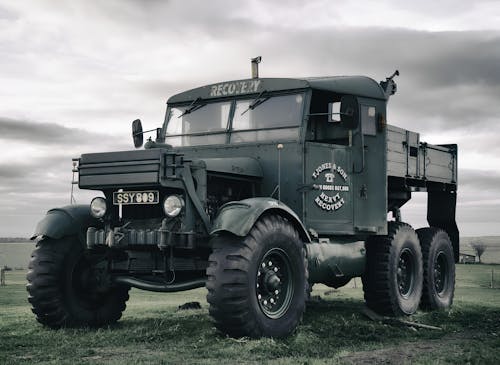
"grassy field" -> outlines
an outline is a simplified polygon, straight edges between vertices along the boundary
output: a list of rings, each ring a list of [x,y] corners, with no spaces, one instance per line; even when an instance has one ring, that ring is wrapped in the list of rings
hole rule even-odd
[[[204,289],[174,294],[160,294],[131,290],[131,298],[123,317],[117,325],[102,329],[79,329],[47,330],[37,323],[30,311],[26,298],[24,271],[7,272],[7,286],[0,287],[0,364],[40,363],[45,364],[218,364],[255,363],[286,364],[290,363],[311,364],[364,364],[383,363],[442,364],[449,363],[500,364],[500,289],[489,289],[492,268],[495,270],[495,286],[500,288],[500,266],[486,265],[457,265],[457,288],[454,307],[448,312],[418,313],[409,320],[441,327],[442,331],[395,325],[389,325],[371,321],[363,315],[362,289],[351,284],[338,290],[316,285],[312,294],[320,297],[308,305],[303,321],[294,335],[284,340],[266,339],[255,340],[226,338],[215,330],[208,315]],[[187,301],[200,301],[203,309],[182,311],[176,308]]]
[[[31,253],[35,247],[35,243],[6,243],[0,242],[0,267],[6,265],[12,268],[27,268]]]
[[[480,237],[460,237],[460,253],[475,254],[474,250],[471,248],[470,243],[473,242],[480,242],[484,244],[486,248],[484,253],[481,258],[483,263],[493,263],[500,264],[500,236],[484,236]]]

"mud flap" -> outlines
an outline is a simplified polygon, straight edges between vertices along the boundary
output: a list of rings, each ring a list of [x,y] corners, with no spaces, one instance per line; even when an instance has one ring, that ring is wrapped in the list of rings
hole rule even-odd
[[[427,218],[430,227],[435,227],[440,228],[447,232],[452,243],[453,247],[455,262],[458,262],[459,256],[459,231],[455,220],[456,208],[456,191],[428,191]]]

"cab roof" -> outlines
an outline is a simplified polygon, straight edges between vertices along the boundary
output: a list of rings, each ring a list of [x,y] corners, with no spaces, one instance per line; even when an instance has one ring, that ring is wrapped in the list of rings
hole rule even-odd
[[[229,81],[208,85],[196,88],[174,95],[168,99],[167,103],[172,104],[192,101],[199,98],[203,100],[237,96],[258,94],[262,92],[275,92],[293,90],[310,89],[331,92],[341,94],[346,94],[372,98],[386,100],[387,97],[382,88],[376,81],[368,77],[362,76],[329,76],[327,77],[320,77],[296,79],[288,78],[260,78]]]

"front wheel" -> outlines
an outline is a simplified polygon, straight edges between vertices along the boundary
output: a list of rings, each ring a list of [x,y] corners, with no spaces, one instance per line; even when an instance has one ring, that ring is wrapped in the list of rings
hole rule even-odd
[[[207,300],[210,306],[209,311],[218,329],[232,337],[285,337],[294,331],[301,319],[305,306],[308,285],[307,280],[307,263],[303,246],[298,233],[291,223],[280,216],[273,215],[260,218],[244,239],[235,236],[225,235],[214,237],[212,241],[213,253],[210,255],[206,286],[208,290]]]
[[[129,287],[108,287],[98,283],[95,266],[85,257],[83,249],[76,237],[68,237],[60,240],[48,239],[41,240],[32,254],[29,266],[27,290],[29,294],[28,299],[32,306],[32,310],[39,322],[51,328],[57,328],[71,326],[102,326],[116,322],[121,316],[128,298]]]

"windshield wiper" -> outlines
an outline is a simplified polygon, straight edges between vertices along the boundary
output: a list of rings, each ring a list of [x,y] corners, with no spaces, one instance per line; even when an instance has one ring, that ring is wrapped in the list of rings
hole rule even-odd
[[[249,111],[250,110],[254,110],[255,108],[263,103],[269,99],[270,99],[270,96],[267,96],[263,97],[264,94],[268,92],[265,90],[263,90],[257,97],[249,106],[246,110],[245,110],[240,114],[242,115]]]
[[[186,110],[180,115],[177,117],[179,118],[187,114],[189,114],[207,105],[205,104],[207,103],[199,103],[203,100],[199,97],[198,98],[194,100]]]

